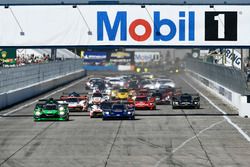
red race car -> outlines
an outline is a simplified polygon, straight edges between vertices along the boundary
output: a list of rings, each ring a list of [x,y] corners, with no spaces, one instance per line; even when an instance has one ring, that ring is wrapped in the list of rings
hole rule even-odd
[[[181,88],[166,88],[162,93],[162,98],[165,100],[166,104],[171,104],[172,98],[174,96],[176,96],[182,94],[182,92]]]
[[[136,96],[144,96],[148,97],[150,94],[149,90],[147,89],[139,89],[136,94],[138,95]]]
[[[155,98],[149,98],[146,96],[136,96],[134,103],[135,107],[135,109],[146,109],[155,110],[156,108]]]

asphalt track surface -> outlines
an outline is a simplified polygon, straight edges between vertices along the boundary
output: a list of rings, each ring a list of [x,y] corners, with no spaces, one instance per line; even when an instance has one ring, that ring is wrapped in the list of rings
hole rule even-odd
[[[190,109],[181,109],[173,110],[171,106],[167,105],[158,105],[156,111],[136,111],[136,120],[119,120],[103,121],[100,119],[90,119],[87,113],[70,113],[70,121],[66,122],[53,121],[39,122],[33,122],[32,113],[35,103],[34,101],[45,96],[58,98],[64,92],[76,91],[77,92],[84,92],[84,79],[79,80],[33,99],[24,102],[0,112],[0,155],[0,166],[7,167],[99,167],[160,167],[187,166],[194,167],[198,166],[211,167],[250,167],[250,143],[226,118],[230,119],[234,123],[238,125],[247,136],[250,135],[250,120],[239,117],[235,111],[213,95],[207,92],[185,75],[172,76],[179,87],[180,85],[185,92],[195,92],[194,87],[200,91],[227,114],[224,114],[202,97],[201,100],[201,109],[196,110]]]

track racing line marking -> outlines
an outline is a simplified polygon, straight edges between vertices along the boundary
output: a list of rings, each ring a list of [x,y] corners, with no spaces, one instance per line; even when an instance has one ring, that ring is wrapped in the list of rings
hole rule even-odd
[[[226,119],[222,120],[213,124],[206,128],[202,130],[197,134],[190,138],[186,140],[180,145],[174,149],[173,149],[171,153],[173,154],[180,149],[186,144],[192,140],[196,138],[203,133],[208,130],[219,124],[223,123],[225,120]],[[166,156],[159,160],[154,167],[158,167],[163,161],[169,157],[169,156],[170,155]]]
[[[223,116],[225,120],[235,128],[248,142],[250,142],[250,138],[237,124],[233,123],[231,119],[227,116],[226,115],[227,113],[221,109],[215,104],[207,97],[201,92],[197,89],[191,84],[187,81],[182,78],[181,79],[196,91],[202,96],[214,107],[223,114],[225,115]]]

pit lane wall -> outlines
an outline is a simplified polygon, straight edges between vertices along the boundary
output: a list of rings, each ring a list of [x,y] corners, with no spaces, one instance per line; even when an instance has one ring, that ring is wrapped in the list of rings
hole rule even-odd
[[[40,78],[35,82],[31,82],[33,83],[26,82],[31,76],[24,76],[26,75],[21,76],[25,81],[26,85],[24,86],[18,82],[14,85],[12,85],[13,89],[8,90],[0,92],[0,110],[4,108],[9,107],[15,104],[23,101],[30,98],[46,92],[53,89],[77,79],[87,76],[87,72],[81,68],[81,63],[78,64],[74,61],[66,61],[62,62],[57,62],[49,64],[39,65],[35,65],[32,67],[19,67],[8,69],[8,75],[5,76],[5,81],[7,77],[9,84],[12,77],[13,83],[21,78],[16,78],[17,73],[24,70],[24,71],[28,70],[26,74],[28,75],[28,71],[31,69],[37,75],[33,75],[34,78]],[[60,74],[56,68],[53,72],[53,69],[60,66]],[[4,73],[4,69],[0,72]],[[41,66],[46,67],[41,69]],[[41,77],[42,74],[45,77]],[[45,75],[50,75],[46,77]],[[18,75],[22,75],[21,73]],[[49,74],[47,72],[48,70]],[[26,72],[21,72],[24,73]]]
[[[46,92],[53,89],[70,82],[72,81],[86,76],[86,71],[82,70],[81,70],[67,74],[63,76],[59,76],[53,79],[48,80],[38,83],[22,88],[4,93],[1,93],[0,96],[0,110],[4,108],[9,107],[15,104],[23,101],[30,98]]]
[[[224,86],[230,83],[224,84],[222,84],[215,81],[210,78],[211,74],[207,75],[209,73],[208,72],[201,74],[202,70],[198,70],[197,67],[197,63],[195,69],[192,62],[190,65],[190,61],[188,64],[187,62],[187,73],[194,79],[200,83],[206,88],[210,91],[214,93],[224,101],[237,109],[239,113],[239,116],[244,117],[250,117],[250,109],[249,111],[250,105],[250,96],[247,90],[248,89],[243,89],[246,82],[240,82],[245,80],[244,76],[239,80],[235,80],[232,75],[231,79],[231,82],[236,82],[235,86],[240,83],[242,84],[242,88],[238,88],[238,87],[233,88],[233,84],[230,84],[231,88]],[[217,70],[215,74],[218,78],[221,75],[223,75],[225,71],[221,71]],[[204,63],[198,62],[198,64],[201,63],[199,68],[202,68],[206,70]],[[214,71],[212,65],[209,68],[213,71]],[[225,81],[226,82],[230,82],[230,77],[229,80]],[[240,77],[238,76],[240,75],[236,76],[234,77]],[[224,77],[222,76],[221,76],[222,79]]]

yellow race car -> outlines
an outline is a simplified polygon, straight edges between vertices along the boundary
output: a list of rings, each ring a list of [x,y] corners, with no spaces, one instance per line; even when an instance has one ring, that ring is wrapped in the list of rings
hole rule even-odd
[[[129,96],[129,92],[128,89],[127,89],[122,88],[118,90],[116,95],[116,99],[123,100],[127,100]]]
[[[112,89],[111,92],[111,99],[115,99],[117,95],[118,91],[117,89]]]

